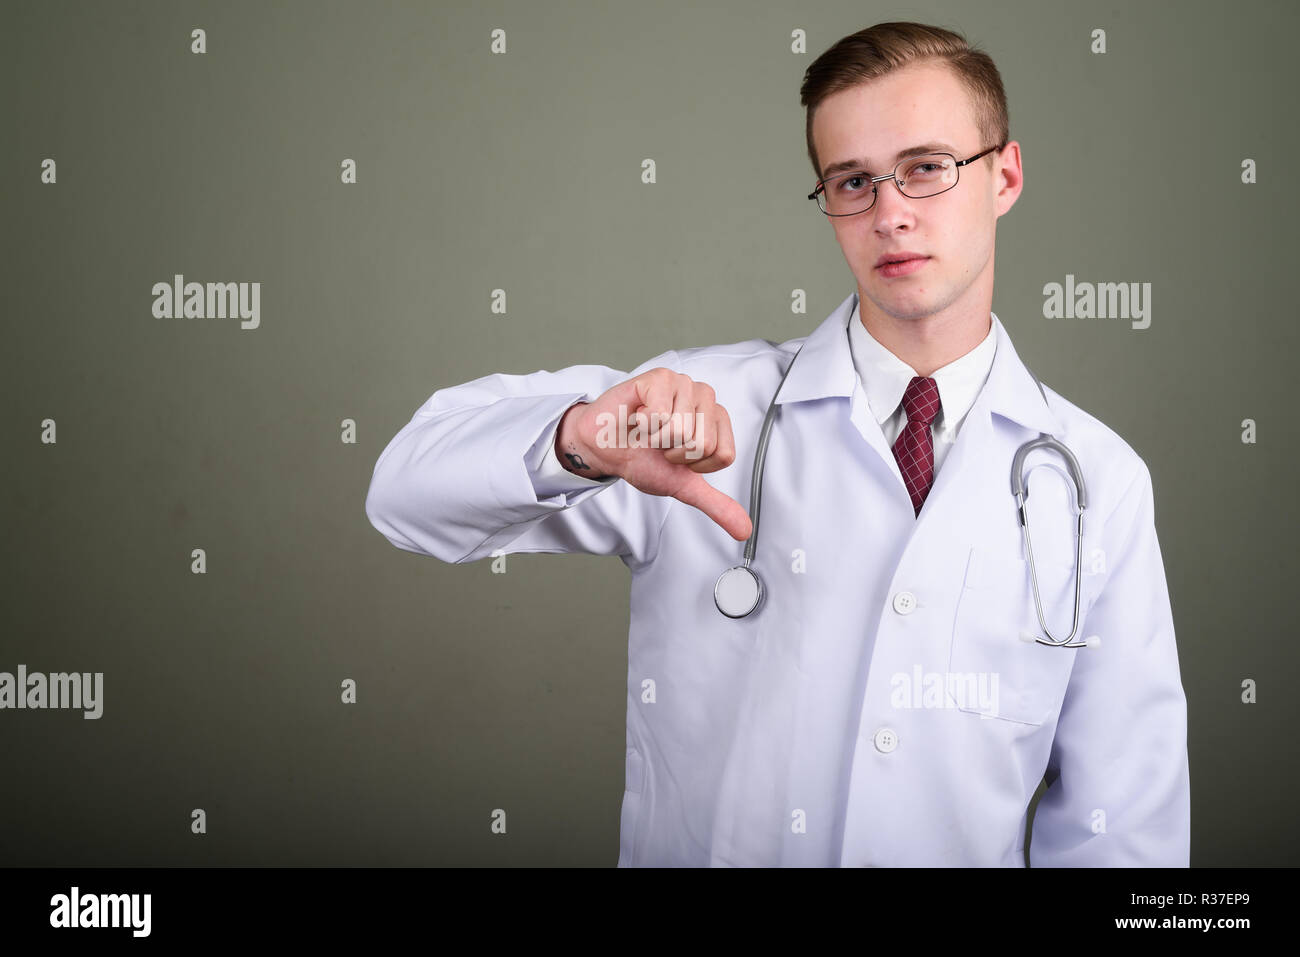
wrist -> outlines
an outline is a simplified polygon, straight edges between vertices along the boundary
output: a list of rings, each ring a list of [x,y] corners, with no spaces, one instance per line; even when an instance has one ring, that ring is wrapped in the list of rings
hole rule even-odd
[[[569,408],[561,419],[557,432],[555,446],[556,457],[567,471],[583,477],[597,480],[609,477],[604,473],[599,457],[595,455],[587,444],[580,439],[578,426],[582,408],[589,403],[579,402]]]

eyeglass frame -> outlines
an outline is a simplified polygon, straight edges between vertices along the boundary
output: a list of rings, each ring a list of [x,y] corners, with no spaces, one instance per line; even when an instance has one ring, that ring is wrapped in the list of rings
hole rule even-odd
[[[958,161],[954,154],[944,151],[934,151],[905,158],[899,161],[890,173],[874,177],[868,176],[872,189],[872,198],[870,203],[862,209],[851,213],[832,214],[818,204],[819,211],[828,216],[842,217],[861,214],[874,208],[879,192],[876,184],[892,178],[901,195],[910,199],[931,198],[954,188],[960,180],[959,172],[953,184],[940,191],[921,197],[912,197],[904,192],[898,182],[896,175],[901,166],[927,155],[946,155],[953,159],[956,169],[969,164],[993,151],[1003,149],[1008,144],[1004,143],[988,148],[967,159]],[[824,193],[828,180],[819,180],[815,190],[806,197],[810,200],[816,200],[819,193]],[[863,175],[858,171],[849,170],[831,179],[835,180],[856,175]]]

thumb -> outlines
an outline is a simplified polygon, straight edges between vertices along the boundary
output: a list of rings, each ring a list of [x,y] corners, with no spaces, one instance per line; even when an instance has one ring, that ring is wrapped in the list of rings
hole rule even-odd
[[[672,496],[676,499],[701,511],[739,541],[746,541],[752,533],[752,523],[745,509],[736,501],[712,486],[702,475],[683,466],[684,479]]]

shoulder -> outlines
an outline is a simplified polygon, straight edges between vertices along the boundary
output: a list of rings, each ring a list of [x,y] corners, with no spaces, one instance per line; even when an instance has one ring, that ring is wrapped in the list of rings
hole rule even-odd
[[[1141,495],[1152,487],[1150,471],[1143,458],[1125,438],[1101,420],[1044,383],[1049,404],[1063,428],[1061,439],[1071,450],[1078,460],[1090,490],[1097,489],[1089,508],[1099,508],[1104,514],[1112,513],[1126,499],[1135,494]]]
[[[777,343],[769,339],[756,338],[723,344],[676,349],[675,353],[683,365],[699,370],[726,368],[741,364],[752,369],[772,365],[783,369],[785,361],[792,357],[806,336]]]
[[[765,408],[783,375],[806,336],[780,342],[757,338],[722,344],[678,349],[672,352],[677,364],[675,368],[695,381],[710,384],[722,404],[759,405]]]

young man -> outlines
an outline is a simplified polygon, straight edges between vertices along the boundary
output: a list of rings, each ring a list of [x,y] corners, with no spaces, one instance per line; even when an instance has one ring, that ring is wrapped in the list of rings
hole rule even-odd
[[[434,393],[378,459],[365,509],[372,523],[397,547],[461,563],[502,551],[618,554],[632,572],[626,779],[619,865],[1023,865],[1026,809],[1044,774],[1050,785],[1036,810],[1031,865],[1188,865],[1189,803],[1185,704],[1147,466],[1116,433],[1053,391],[1039,388],[992,309],[996,225],[1024,186],[1018,144],[1008,140],[1006,99],[993,61],[944,29],[891,22],[843,39],[809,67],[803,90],[818,199],[856,280],[856,291],[807,337],[776,345],[764,340],[667,352],[626,373],[600,366],[488,377]],[[764,589],[756,611],[733,618],[718,580],[757,525],[745,509],[765,415],[777,392],[762,480],[762,544],[751,561]],[[1032,498],[1032,571],[1010,478],[1017,450],[1046,433],[1063,441],[1074,456],[1087,499],[1083,536],[1076,549],[1076,491],[1066,457],[1032,445],[1021,466]],[[465,482],[464,462],[485,480]]]

